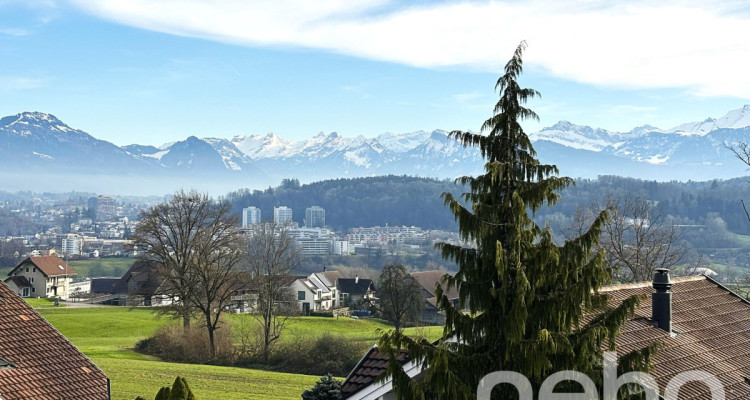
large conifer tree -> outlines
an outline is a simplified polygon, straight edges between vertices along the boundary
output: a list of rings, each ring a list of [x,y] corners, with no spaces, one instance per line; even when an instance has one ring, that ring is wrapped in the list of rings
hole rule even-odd
[[[602,212],[584,235],[559,245],[554,244],[551,229],[536,225],[530,215],[541,207],[554,204],[559,198],[557,191],[573,183],[570,178],[559,177],[556,166],[541,164],[535,157],[535,152],[520,123],[525,119],[537,119],[537,115],[523,104],[539,94],[536,90],[519,87],[517,80],[522,71],[522,53],[526,46],[522,41],[495,86],[500,96],[491,118],[484,122],[481,134],[455,131],[450,134],[466,146],[477,146],[486,161],[483,176],[458,178],[471,190],[463,195],[468,207],[449,193],[442,194],[458,222],[461,238],[474,245],[465,247],[443,243],[439,245],[444,257],[455,261],[460,269],[454,277],[444,276],[443,285],[458,288],[461,310],[455,308],[438,287],[439,308],[446,313],[445,338],[435,346],[425,341],[415,341],[398,332],[387,333],[380,339],[381,350],[393,352],[406,347],[412,359],[420,361],[427,370],[420,379],[409,379],[393,356],[386,376],[392,376],[395,390],[401,399],[476,399],[476,387],[482,376],[495,371],[516,371],[527,377],[536,390],[545,378],[556,371],[573,370],[586,374],[596,382],[601,380],[602,350],[614,347],[614,339],[637,303],[637,298],[629,299],[616,308],[606,308],[607,297],[597,291],[611,279],[602,252],[594,252],[607,212]],[[629,356],[627,369],[645,367],[650,349]],[[501,385],[492,393],[499,398],[515,398],[515,390],[509,385]],[[584,308],[596,314],[595,318],[585,318]]]

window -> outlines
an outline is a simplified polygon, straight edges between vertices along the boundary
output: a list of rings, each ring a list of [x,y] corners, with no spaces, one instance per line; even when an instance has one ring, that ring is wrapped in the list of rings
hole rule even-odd
[[[37,268],[35,266],[33,269],[33,272],[37,272]]]
[[[305,292],[303,291],[298,291],[298,300],[305,300]]]
[[[29,267],[26,267],[25,269],[25,273],[26,271],[28,274],[29,270]]]
[[[31,283],[34,283],[34,277],[31,277],[30,280]]]
[[[36,291],[35,288],[32,288],[32,293],[34,293]]]

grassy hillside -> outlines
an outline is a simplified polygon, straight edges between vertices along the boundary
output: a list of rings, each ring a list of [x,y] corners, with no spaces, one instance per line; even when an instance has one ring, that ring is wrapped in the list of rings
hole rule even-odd
[[[238,368],[170,363],[137,353],[132,350],[134,343],[153,334],[163,324],[170,323],[169,319],[158,319],[150,308],[100,307],[85,308],[71,307],[45,307],[37,309],[44,317],[105,371],[112,382],[113,400],[132,400],[137,396],[153,397],[159,387],[170,384],[177,375],[185,376],[198,397],[202,399],[242,400],[269,399],[299,399],[301,392],[311,387],[319,377]],[[288,341],[297,336],[317,336],[329,333],[363,343],[375,343],[379,335],[377,330],[391,328],[384,321],[343,318],[296,317],[292,319],[286,337]],[[409,333],[434,339],[439,336],[442,327],[410,328]],[[254,318],[249,315],[230,315],[228,319],[230,324],[244,318]]]
[[[77,273],[77,278],[90,277],[121,277],[136,260],[133,258],[99,258],[101,259],[71,260],[70,259],[69,264]]]

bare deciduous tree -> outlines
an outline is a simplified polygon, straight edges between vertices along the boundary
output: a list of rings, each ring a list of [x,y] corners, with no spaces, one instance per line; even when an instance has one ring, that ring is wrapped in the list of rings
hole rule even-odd
[[[163,282],[157,294],[168,296],[173,300],[171,306],[165,309],[182,317],[184,329],[189,329],[191,316],[201,314],[208,332],[211,354],[215,355],[214,333],[218,326],[219,319],[233,292],[244,285],[238,270],[242,256],[244,241],[237,228],[237,217],[231,213],[231,206],[225,202],[214,203],[207,194],[180,191],[169,200],[142,212],[134,238],[135,245],[144,249],[145,257],[158,262],[160,278]]]
[[[662,214],[645,198],[634,196],[617,196],[607,195],[604,207],[595,204],[588,209],[578,208],[567,229],[566,236],[573,235],[588,228],[600,209],[608,207],[610,217],[604,228],[600,237],[600,246],[604,248],[612,272],[613,280],[617,282],[643,282],[651,280],[657,268],[673,269],[673,274],[682,275],[692,275],[700,272],[703,259],[692,250],[687,242],[681,239],[682,229]]]
[[[733,152],[736,157],[750,168],[750,144],[742,140],[739,140],[733,144],[725,142],[724,147]],[[741,201],[742,206],[749,221],[750,221],[750,213],[748,209],[743,200]]]
[[[293,272],[300,263],[301,250],[293,239],[283,227],[278,227],[273,224],[258,224],[248,240],[248,267],[251,274],[252,283],[251,288],[258,296],[258,313],[254,315],[262,327],[263,340],[262,345],[262,350],[264,361],[268,361],[271,348],[280,337],[287,324],[288,317],[296,308],[296,303],[289,286],[293,279]]]
[[[371,307],[378,311],[381,317],[393,323],[396,330],[399,331],[403,326],[411,321],[416,321],[422,309],[423,303],[422,289],[418,283],[410,276],[408,271],[404,265],[391,264],[383,267],[378,280],[378,302],[369,301]]]

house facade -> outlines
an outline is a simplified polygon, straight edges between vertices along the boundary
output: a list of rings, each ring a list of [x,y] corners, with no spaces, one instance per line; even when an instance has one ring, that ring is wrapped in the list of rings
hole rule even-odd
[[[317,290],[307,278],[301,278],[295,280],[290,286],[293,295],[297,302],[300,312],[304,315],[309,315],[311,311],[320,311],[315,308],[315,300],[317,296]]]
[[[336,280],[336,288],[339,295],[338,305],[345,307],[361,306],[366,301],[373,300],[375,297],[375,286],[371,279],[360,279],[358,276],[354,278],[340,278]]]
[[[9,277],[5,281],[15,293],[23,297],[59,297],[65,299],[69,298],[72,280],[76,273],[64,260],[54,254],[49,256],[29,257],[19,263],[14,269],[9,272]],[[25,278],[28,283],[23,287],[18,287],[23,281],[19,277]]]

